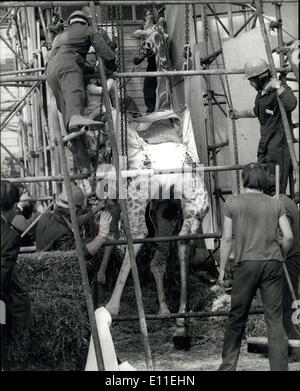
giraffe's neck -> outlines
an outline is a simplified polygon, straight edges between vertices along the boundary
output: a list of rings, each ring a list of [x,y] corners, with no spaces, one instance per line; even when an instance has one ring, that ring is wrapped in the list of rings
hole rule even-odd
[[[157,77],[156,102],[156,106],[155,111],[170,109],[171,108],[170,95],[170,90],[169,79],[166,77]],[[160,38],[154,40],[155,44],[156,62],[157,67],[157,71],[166,71],[169,69],[168,52],[168,46],[165,38],[165,34],[161,31],[158,31],[157,34]]]

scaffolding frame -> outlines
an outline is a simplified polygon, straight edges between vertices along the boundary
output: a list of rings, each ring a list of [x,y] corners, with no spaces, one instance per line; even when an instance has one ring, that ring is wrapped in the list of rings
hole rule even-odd
[[[84,261],[82,246],[71,189],[71,179],[82,179],[86,176],[69,174],[64,145],[63,130],[56,112],[55,101],[50,89],[42,84],[47,80],[43,74],[44,68],[40,65],[47,60],[48,47],[41,45],[39,31],[40,23],[48,43],[52,43],[53,35],[49,29],[51,22],[51,8],[65,6],[88,6],[95,11],[95,6],[104,6],[149,5],[148,1],[137,0],[126,1],[56,1],[0,2],[0,8],[9,8],[0,21],[0,25],[8,18],[15,19],[18,31],[14,39],[14,46],[1,35],[1,39],[14,55],[16,70],[0,74],[0,85],[7,89],[11,86],[17,86],[25,92],[22,98],[17,101],[0,125],[1,132],[16,115],[22,113],[23,120],[18,129],[22,158],[17,158],[1,142],[1,147],[22,167],[21,178],[7,178],[13,183],[31,183],[31,193],[34,199],[48,201],[48,209],[52,205],[54,196],[61,190],[60,184],[65,181],[70,207],[72,224],[76,241],[80,267],[99,370],[103,370],[103,362],[101,350]],[[275,5],[277,19],[281,20],[281,5],[297,3],[297,0],[283,0],[279,3],[272,0],[255,0],[256,8],[249,6],[249,0],[232,1],[228,0],[212,0],[208,4],[228,4],[228,29],[221,23],[222,28],[231,37],[235,37],[259,17],[262,26],[264,18],[262,4],[271,3]],[[203,70],[155,72],[120,72],[113,75],[117,78],[160,76],[202,76],[207,78],[229,74],[244,74],[242,69],[202,69]],[[219,189],[217,175],[218,171],[240,170],[243,166],[217,166],[216,150],[224,145],[219,146],[214,143],[210,146],[213,157],[213,166],[204,167],[204,171],[213,172],[215,176],[215,190],[218,207],[218,228],[220,228],[220,213],[219,198],[223,196]],[[178,5],[189,4],[193,6],[193,19],[196,24],[195,4],[202,4],[201,17],[208,18],[207,9],[221,22],[217,13],[207,4],[207,0],[165,0],[159,1],[153,0],[152,5]],[[276,28],[278,33],[278,49],[280,57],[280,69],[272,68],[273,74],[279,73],[283,74],[292,70],[299,81],[299,77],[292,63],[290,68],[284,65],[284,56],[290,54],[287,48],[290,43],[283,43],[282,26],[280,22]],[[147,339],[146,318],[144,313],[140,293],[136,292],[142,334],[145,338],[144,344],[148,369],[153,369],[150,347]],[[247,6],[254,12],[237,31],[233,32],[232,5]],[[214,130],[212,106],[216,104],[226,116],[226,112],[220,107],[223,103],[218,101],[208,82],[207,89],[207,101],[211,134],[214,142]],[[217,232],[204,235],[191,235],[184,238],[174,237],[154,238],[153,241],[188,240],[209,237],[220,238],[221,234]],[[133,243],[145,242],[150,240],[132,240],[130,232],[127,226],[127,241],[108,241],[105,245],[122,244],[127,243],[133,250]],[[114,160],[117,173],[121,173],[121,178],[144,174],[130,170],[121,171],[117,166],[118,151],[114,150]],[[208,53],[208,46],[202,63],[212,63],[223,50],[218,50],[214,53]],[[136,268],[134,253],[131,249],[131,265]],[[106,82],[102,67],[100,65],[100,74],[102,82]],[[93,12],[93,26],[96,32],[97,22]],[[35,20],[35,10],[39,11],[40,21]],[[108,91],[104,87],[104,98],[108,102]],[[110,108],[108,109],[108,117],[113,130]],[[184,314],[171,314],[171,318],[180,317]],[[43,101],[43,94],[47,96],[47,107]],[[137,270],[134,279],[139,284]],[[299,179],[299,171],[294,170]],[[269,61],[271,55],[267,49]],[[162,174],[162,169],[155,173]],[[22,76],[10,77],[18,74]]]

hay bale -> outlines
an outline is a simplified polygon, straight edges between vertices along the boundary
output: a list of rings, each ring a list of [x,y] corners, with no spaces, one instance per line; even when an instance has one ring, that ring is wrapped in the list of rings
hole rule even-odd
[[[83,370],[87,355],[90,331],[79,265],[75,251],[70,252],[56,252],[29,254],[19,254],[17,266],[17,273],[22,284],[30,293],[32,308],[36,321],[32,329],[24,331],[16,326],[13,331],[13,340],[10,351],[10,368],[16,370]]]

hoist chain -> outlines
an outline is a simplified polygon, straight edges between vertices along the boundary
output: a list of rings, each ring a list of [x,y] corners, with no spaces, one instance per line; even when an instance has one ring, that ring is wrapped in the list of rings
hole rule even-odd
[[[97,20],[97,24],[102,24],[103,16],[102,8],[100,5],[98,8],[98,13],[96,14]],[[103,94],[101,94],[100,97],[100,117],[102,116],[103,110]],[[99,65],[98,60],[96,63],[96,66],[98,69]],[[98,81],[99,83],[99,80]]]
[[[113,13],[114,9],[112,5],[110,8],[109,6],[109,18],[111,25],[111,31],[112,41],[115,45],[116,42],[115,29],[114,21],[115,21],[114,15],[114,11]]]
[[[186,4],[185,7],[185,44],[188,45],[189,43],[189,4]]]
[[[125,79],[123,78],[119,80],[120,110],[120,117],[121,139],[121,148],[122,156],[127,157],[124,160],[124,168],[128,168],[128,156],[127,149],[128,151],[127,140],[127,119],[125,103],[126,94],[125,85]],[[118,72],[121,72],[125,70],[124,51],[124,44],[123,21],[123,17],[122,6],[116,6],[116,12],[117,34],[117,41],[118,51],[117,62]]]
[[[204,21],[204,37],[205,41],[208,41],[209,35],[209,29],[208,20],[206,16],[204,19],[203,17]]]
[[[96,156],[99,157],[101,146],[101,131],[100,129],[97,133],[97,141],[96,152]],[[100,102],[99,115],[101,121],[103,119],[101,119],[103,112],[103,107],[104,103],[103,92],[100,96]],[[103,16],[102,7],[100,6],[98,7],[99,13],[98,15],[97,13],[97,23],[100,24],[102,23]],[[96,63],[96,66],[98,69],[99,65],[98,60]],[[99,80],[98,81],[99,83]]]
[[[183,69],[185,70],[189,70],[189,61],[192,55],[191,51],[190,42],[190,36],[189,32],[190,28],[190,16],[189,14],[190,8],[189,4],[186,4],[185,7],[185,44],[184,51],[183,55],[184,59]]]
[[[235,165],[239,165],[239,156],[238,149],[237,130],[236,121],[233,117],[231,118],[232,124],[233,145],[234,155],[234,161]],[[232,111],[233,109],[232,99],[231,94],[229,82],[228,74],[225,73],[224,78],[225,76],[226,89],[224,86],[224,92],[229,111]],[[214,12],[219,43],[220,44],[220,48],[222,49],[222,44],[221,36],[219,26],[218,20],[216,14],[216,12]],[[238,195],[240,192],[240,175],[238,169],[237,171],[235,171],[237,190]],[[221,50],[222,62],[223,60],[223,68],[226,69],[225,59],[224,55],[223,50]]]

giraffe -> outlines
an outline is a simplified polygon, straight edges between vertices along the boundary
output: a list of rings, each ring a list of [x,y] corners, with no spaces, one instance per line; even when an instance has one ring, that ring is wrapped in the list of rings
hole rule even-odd
[[[195,166],[200,166],[191,147],[191,123],[189,110],[187,108],[181,118],[171,110],[153,113],[132,120],[128,125],[128,150],[129,168],[140,170],[147,168],[161,169],[166,168],[179,168]],[[133,238],[145,238],[148,232],[145,215],[146,209],[149,202],[160,198],[160,193],[168,200],[173,189],[175,199],[180,201],[182,211],[183,221],[179,236],[195,234],[200,226],[209,208],[208,194],[205,187],[203,175],[197,171],[181,174],[166,174],[149,176],[141,175],[135,177],[130,181],[126,197],[130,227]],[[161,249],[157,249],[152,259],[150,268],[155,280],[158,296],[159,309],[158,313],[163,316],[170,313],[166,300],[163,282],[166,265],[162,260]],[[120,301],[125,284],[130,271],[130,260],[127,250],[110,301],[106,304],[106,308],[111,314],[118,315],[120,308]],[[181,289],[179,309],[179,313],[185,313],[187,309],[187,275],[189,251],[189,245],[184,241],[178,241],[178,254],[180,262]],[[189,340],[187,335],[186,326],[183,318],[178,318],[176,322],[177,326],[173,341],[185,341],[184,349],[189,347]],[[167,139],[163,143],[151,144],[151,135],[166,134]],[[99,198],[103,197],[103,185],[98,181],[96,192]],[[140,134],[147,133],[146,127],[152,126],[149,139],[145,140]],[[142,244],[134,244],[135,255],[140,249]],[[169,129],[162,130],[161,123],[165,129],[169,120]]]
[[[168,40],[168,34],[165,33],[166,28],[164,19],[160,18],[156,24],[149,23],[145,25],[143,30],[139,29],[132,34],[133,37],[141,39],[141,43],[138,55],[134,57],[134,64],[137,65],[147,58],[148,62],[147,71],[165,71],[169,69],[169,62],[168,53],[169,49]],[[144,77],[144,94],[145,104],[147,108],[147,112],[151,112],[160,110],[169,109],[171,105],[170,98],[171,97],[170,90],[169,79],[165,77]]]

